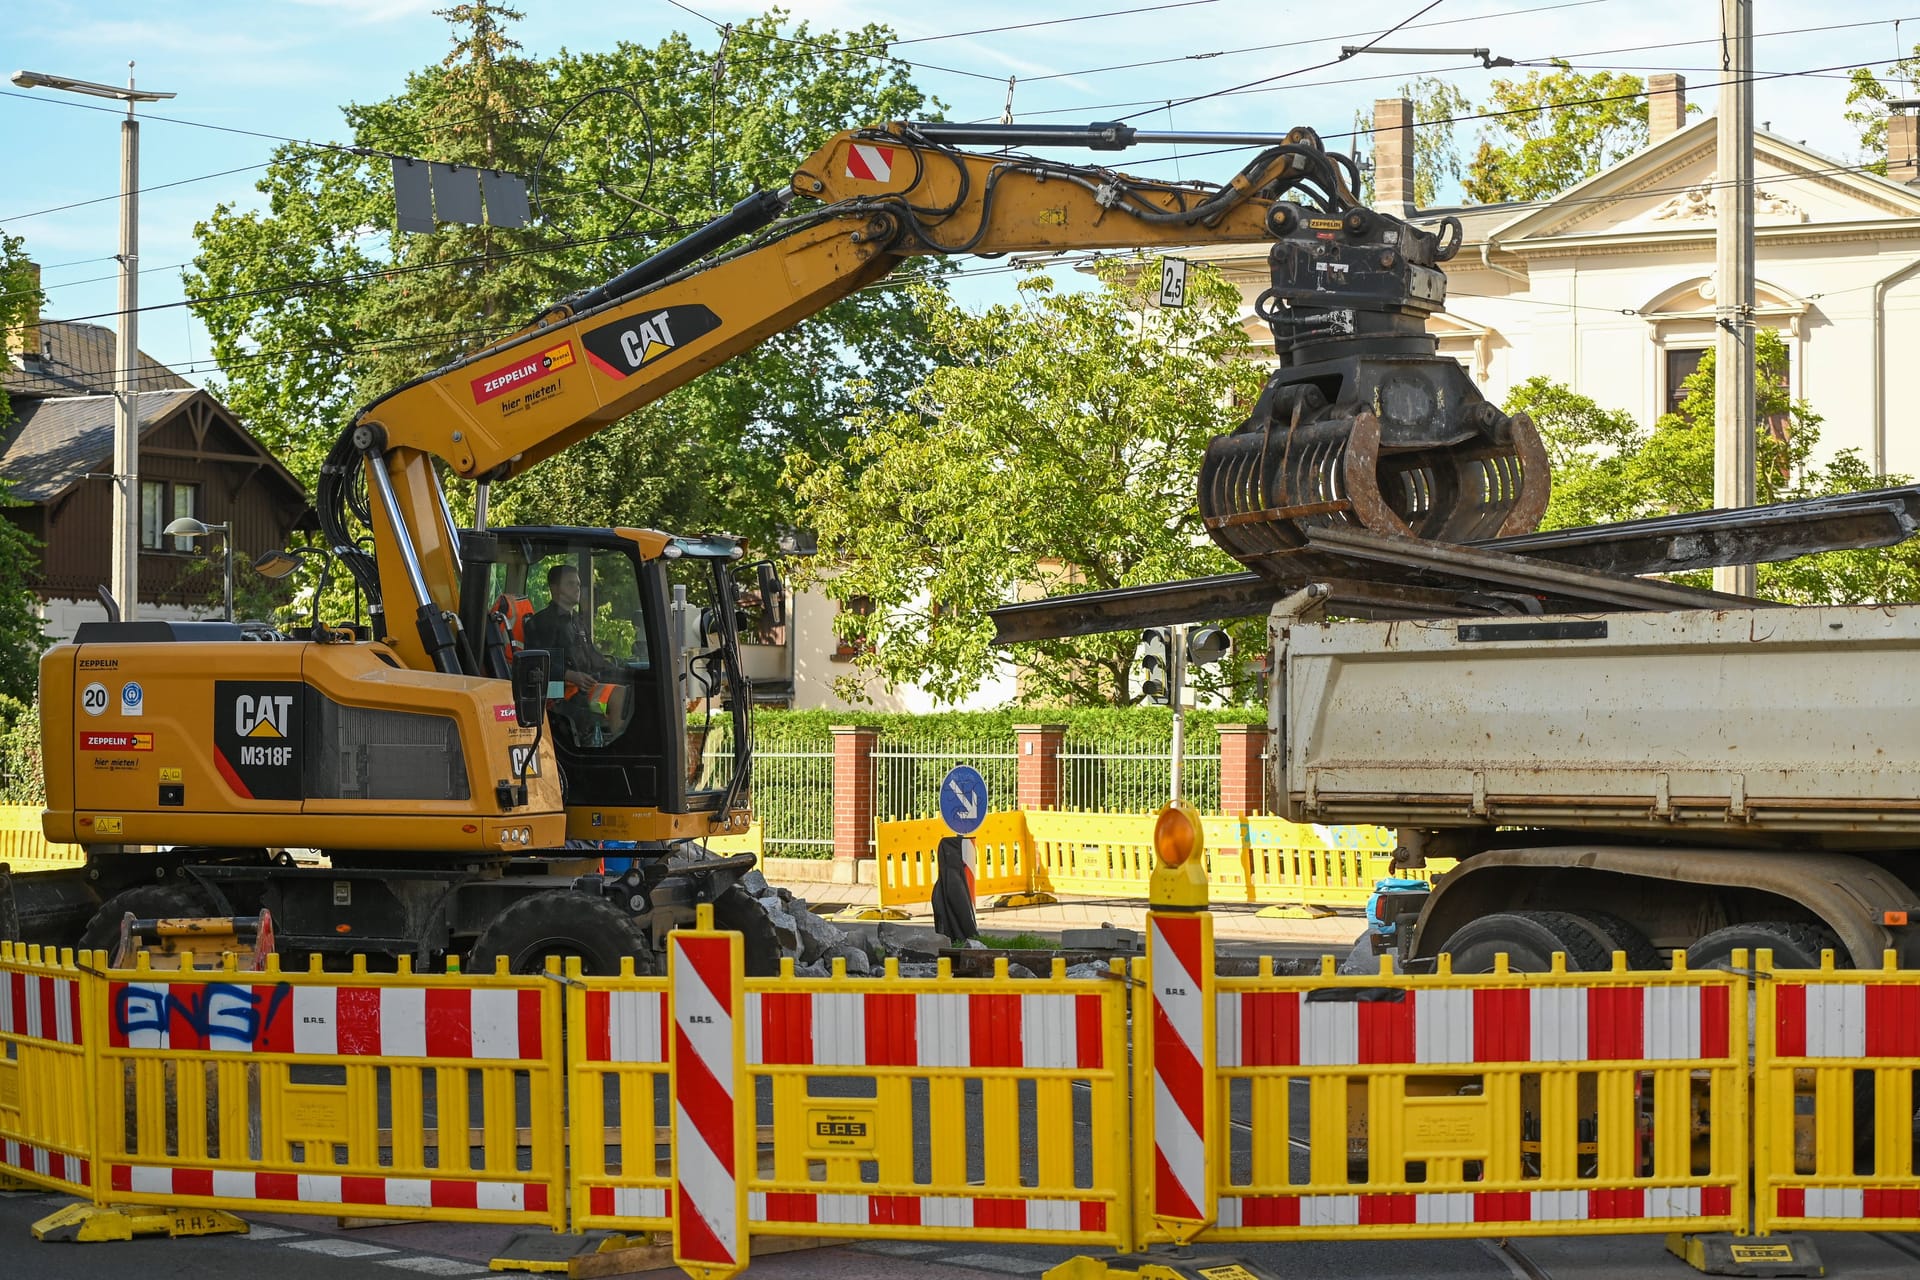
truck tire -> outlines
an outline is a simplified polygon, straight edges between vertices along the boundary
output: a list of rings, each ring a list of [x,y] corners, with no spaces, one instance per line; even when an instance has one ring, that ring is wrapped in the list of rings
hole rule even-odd
[[[573,890],[535,892],[507,907],[480,933],[469,955],[468,972],[492,974],[498,957],[506,957],[509,972],[522,975],[543,973],[548,956],[578,957],[588,976],[618,976],[622,957],[633,957],[636,975],[653,973],[653,957],[647,936],[634,920],[608,901]]]
[[[1626,953],[1628,969],[1635,971],[1663,970],[1668,968],[1667,957],[1659,951],[1639,928],[1623,918],[1603,911],[1582,910],[1572,914],[1572,918],[1583,927],[1610,953],[1617,951]]]
[[[128,912],[141,919],[151,919],[207,916],[212,907],[198,892],[179,885],[150,884],[132,887],[110,897],[90,919],[83,930],[77,945],[80,949],[107,952],[111,963],[111,954],[118,946],[123,918]]]
[[[1749,965],[1757,962],[1757,951],[1764,948],[1772,950],[1775,967],[1785,969],[1819,969],[1823,949],[1834,950],[1836,968],[1852,968],[1851,957],[1836,935],[1824,925],[1763,921],[1728,926],[1705,935],[1687,949],[1687,964],[1690,969],[1720,968],[1730,965],[1733,951],[1743,948],[1749,952]]]
[[[713,902],[715,926],[720,929],[738,931],[743,935],[744,972],[750,977],[773,977],[779,974],[782,949],[773,925],[759,901],[748,894],[737,884],[718,896]]]
[[[1610,950],[1595,938],[1593,931],[1576,917],[1563,912],[1504,912],[1486,915],[1468,923],[1451,936],[1442,951],[1451,954],[1454,973],[1492,973],[1496,955],[1506,953],[1510,971],[1534,973],[1548,972],[1554,952],[1565,953],[1567,971],[1594,972],[1611,968]]]

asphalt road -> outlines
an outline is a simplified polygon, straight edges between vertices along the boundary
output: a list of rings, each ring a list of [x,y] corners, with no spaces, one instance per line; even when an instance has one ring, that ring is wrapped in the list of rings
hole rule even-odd
[[[488,1261],[513,1233],[505,1228],[449,1224],[400,1224],[345,1230],[332,1219],[258,1216],[249,1235],[89,1245],[42,1244],[31,1241],[30,1224],[67,1200],[30,1193],[0,1193],[0,1274],[20,1280],[153,1280],[200,1277],[288,1280],[400,1280],[411,1275],[473,1280],[489,1275]],[[1665,1252],[1659,1236],[1598,1238],[1543,1238],[1510,1242],[1430,1241],[1261,1245],[1233,1251],[1199,1250],[1193,1257],[1229,1257],[1294,1280],[1677,1280],[1699,1275]],[[983,1280],[987,1277],[1036,1277],[1073,1254],[1071,1250],[957,1242],[878,1242],[776,1255],[752,1263],[748,1274],[773,1280]],[[1920,1271],[1920,1237],[1828,1234],[1817,1239],[1831,1280],[1909,1280]]]

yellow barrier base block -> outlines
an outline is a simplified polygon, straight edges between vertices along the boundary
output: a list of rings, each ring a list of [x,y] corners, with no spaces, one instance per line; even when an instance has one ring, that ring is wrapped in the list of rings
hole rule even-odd
[[[515,1237],[489,1265],[492,1271],[524,1271],[568,1276],[569,1280],[586,1280],[674,1268],[670,1235],[625,1235],[617,1232],[595,1231],[579,1234],[563,1234],[544,1231],[527,1231]],[[751,1247],[755,1256],[833,1247],[851,1243],[850,1238],[755,1236]]]
[[[1333,908],[1316,904],[1277,904],[1264,907],[1255,913],[1257,918],[1278,919],[1317,919],[1333,917],[1339,913]]]
[[[1735,1236],[1728,1232],[1696,1235],[1671,1234],[1665,1239],[1668,1250],[1697,1270],[1709,1275],[1752,1277],[1820,1277],[1825,1275],[1824,1265],[1810,1238],[1802,1235],[1777,1235],[1758,1237]]]
[[[514,1270],[572,1276],[607,1274],[603,1272],[582,1269],[591,1259],[651,1244],[651,1236],[632,1236],[610,1231],[593,1231],[575,1235],[534,1229],[517,1234],[489,1264],[492,1271]]]
[[[993,904],[995,909],[1006,909],[1057,904],[1058,900],[1052,893],[1041,891],[1015,893],[1004,895],[995,900]]]
[[[1135,1269],[1127,1269],[1121,1262],[1132,1263],[1132,1259],[1098,1259],[1082,1255],[1070,1259],[1046,1272],[1042,1280],[1280,1280],[1273,1273],[1251,1264],[1227,1258],[1140,1258]]]
[[[880,906],[864,906],[866,907],[849,908],[826,918],[835,921],[906,921],[912,918],[910,914],[897,908]]]
[[[31,1228],[34,1239],[45,1242],[71,1242],[84,1243],[131,1240],[137,1236],[164,1235],[175,1237],[232,1233],[245,1234],[250,1230],[246,1221],[223,1211],[205,1208],[166,1208],[135,1206],[101,1206],[74,1203],[35,1223]]]

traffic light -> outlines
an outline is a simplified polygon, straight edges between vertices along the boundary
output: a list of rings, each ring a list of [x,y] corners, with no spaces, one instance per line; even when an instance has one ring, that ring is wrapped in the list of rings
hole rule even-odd
[[[1141,633],[1140,663],[1143,669],[1140,691],[1145,700],[1161,705],[1170,704],[1171,672],[1171,633],[1166,629],[1148,629]]]
[[[1230,655],[1233,646],[1231,637],[1219,627],[1202,627],[1190,632],[1187,645],[1187,660],[1190,665],[1200,666],[1220,662]]]

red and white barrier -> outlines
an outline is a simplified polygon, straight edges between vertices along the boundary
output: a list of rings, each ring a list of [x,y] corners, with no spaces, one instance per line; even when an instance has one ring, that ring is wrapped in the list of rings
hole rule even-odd
[[[1214,958],[1210,920],[1204,913],[1184,914],[1154,912],[1149,915],[1149,964],[1152,992],[1152,1130],[1154,1146],[1153,1211],[1157,1219],[1203,1224],[1212,1218],[1207,1153],[1210,1063],[1215,1054],[1206,1030],[1206,991]]]
[[[78,980],[17,972],[0,973],[0,1033],[73,1045],[83,1044]]]
[[[549,1206],[548,1187],[538,1182],[398,1178],[344,1175],[276,1173],[245,1170],[166,1167],[114,1164],[109,1169],[111,1189],[135,1195],[236,1199],[332,1206],[463,1209],[492,1212],[546,1214]]]
[[[200,981],[191,983],[114,982],[109,985],[109,1043],[114,1048],[294,1054],[334,1057],[371,1056],[406,1059],[540,1060],[544,1055],[539,990],[324,986],[281,983]]]
[[[939,1196],[918,1196],[756,1192],[749,1195],[749,1220],[758,1223],[809,1223],[935,1227],[975,1230],[988,1229],[1062,1233],[1104,1233],[1107,1229],[1107,1205],[1100,1201]]]
[[[670,979],[673,1020],[674,1173],[675,1177],[674,1250],[676,1264],[701,1274],[729,1274],[745,1266],[747,1257],[740,1178],[742,1123],[739,1101],[744,1095],[736,1070],[738,1051],[735,1020],[741,1005],[739,935],[675,933],[671,941]]]
[[[750,1065],[869,1066],[915,1066],[937,1068],[1101,1069],[1104,1065],[1101,1003],[1099,995],[1061,995],[798,992],[794,993],[752,993],[747,996],[747,1060]]]
[[[1398,999],[1312,999],[1297,991],[1219,991],[1215,1002],[1220,1068],[1279,1066],[1351,1066],[1398,1063],[1432,1065],[1503,1062],[1670,1061],[1725,1057],[1729,1053],[1728,988],[1691,986],[1595,987],[1404,990]],[[1345,996],[1353,993],[1330,987],[1327,994]]]
[[[629,1064],[666,1064],[672,1039],[668,1018],[668,1003],[665,993],[653,991],[619,991],[591,990],[586,993],[586,1059],[593,1062]]]
[[[1218,1225],[1223,1229],[1277,1227],[1330,1228],[1381,1225],[1436,1225],[1574,1223],[1601,1220],[1658,1220],[1724,1216],[1732,1212],[1731,1186],[1678,1186],[1524,1192],[1236,1196],[1220,1197]]]
[[[87,1159],[29,1143],[8,1139],[0,1142],[0,1164],[23,1173],[58,1179],[81,1186],[87,1186],[91,1180],[91,1166]]]

